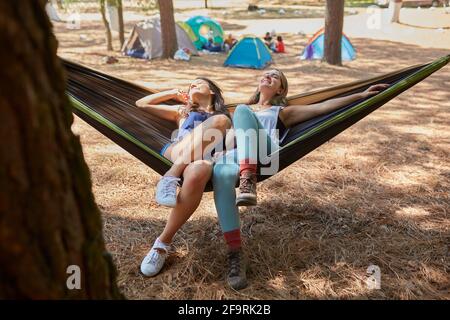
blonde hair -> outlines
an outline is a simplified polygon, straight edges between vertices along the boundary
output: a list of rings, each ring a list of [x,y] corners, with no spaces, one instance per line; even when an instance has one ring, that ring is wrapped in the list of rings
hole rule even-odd
[[[276,70],[280,75],[281,88],[281,92],[274,95],[270,100],[270,104],[272,105],[283,106],[287,106],[288,102],[287,100],[288,86],[288,82],[286,77],[282,71],[278,69],[274,68],[271,70]],[[260,96],[260,92],[258,87],[255,92],[251,97],[247,103],[248,104],[256,104],[259,102]]]

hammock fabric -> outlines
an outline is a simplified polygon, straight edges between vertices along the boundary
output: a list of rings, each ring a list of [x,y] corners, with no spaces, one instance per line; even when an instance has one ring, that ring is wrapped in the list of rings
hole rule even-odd
[[[172,131],[176,129],[175,124],[153,116],[135,106],[135,101],[146,95],[156,92],[137,85],[63,59],[68,75],[68,94],[74,107],[73,112],[120,146],[160,174],[165,173],[171,165],[170,161],[159,154],[159,150],[170,141]],[[309,92],[289,97],[289,104],[300,105],[310,104],[363,91],[371,85],[382,82],[392,84],[389,88],[372,97],[355,102],[329,114],[323,115],[297,125],[291,128],[279,151],[279,159],[280,171],[360,120],[393,98],[416,84],[444,66],[450,61],[450,54],[427,64],[418,65],[368,79]],[[257,180],[261,181],[269,177],[261,175]],[[229,105],[231,111],[236,105]],[[212,190],[210,184],[206,191]],[[175,100],[168,103],[175,104]]]

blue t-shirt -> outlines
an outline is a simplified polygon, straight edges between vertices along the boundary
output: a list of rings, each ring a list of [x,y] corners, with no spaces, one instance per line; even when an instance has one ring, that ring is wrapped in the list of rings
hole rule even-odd
[[[203,122],[213,115],[211,113],[196,111],[191,111],[186,118],[179,129],[176,137],[173,142],[179,141],[185,136],[191,132],[195,127]]]

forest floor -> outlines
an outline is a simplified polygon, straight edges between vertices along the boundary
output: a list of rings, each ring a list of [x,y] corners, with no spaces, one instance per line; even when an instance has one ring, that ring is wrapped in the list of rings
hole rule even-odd
[[[154,200],[155,186],[160,176],[75,116],[73,132],[80,136],[86,161],[91,171],[94,194],[103,215],[105,240],[119,271],[118,282],[123,293],[130,299],[347,299],[450,299],[450,241],[450,68],[446,67],[391,101],[369,116],[280,173],[258,185],[259,205],[241,211],[243,242],[249,258],[249,287],[238,292],[227,287],[224,280],[226,270],[225,245],[218,225],[212,193],[205,193],[199,208],[175,237],[174,250],[160,275],[149,279],[139,274],[140,262],[164,226],[169,209],[157,205]],[[384,25],[375,30],[368,28],[366,22],[371,13],[364,12],[346,17],[345,30],[357,50],[357,59],[338,67],[319,62],[301,61],[298,57],[311,34],[323,24],[323,19],[221,20],[226,33],[261,35],[275,28],[286,40],[287,54],[274,55],[274,66],[284,71],[290,81],[290,95],[377,75],[419,63],[427,62],[450,53],[450,31],[442,26],[450,25],[449,16],[439,9],[420,12],[428,19],[417,19],[419,11],[402,11],[405,25]],[[170,60],[138,60],[105,50],[104,30],[100,20],[82,21],[80,30],[69,30],[64,22],[54,23],[56,35],[59,41],[58,55],[154,89],[185,88],[196,76],[207,76],[218,82],[224,91],[228,102],[245,101],[254,90],[260,71],[226,68],[222,66],[226,56],[222,54],[193,57],[190,62]],[[366,284],[366,270],[372,264],[381,268],[381,290],[370,290]],[[114,55],[120,62],[109,65],[102,63],[104,55]],[[127,32],[137,21],[127,21]],[[187,15],[195,12],[182,11]]]

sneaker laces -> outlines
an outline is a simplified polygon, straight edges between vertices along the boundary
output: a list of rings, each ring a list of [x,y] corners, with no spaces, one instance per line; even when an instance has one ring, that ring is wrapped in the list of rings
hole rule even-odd
[[[253,193],[255,192],[254,189],[256,182],[256,174],[250,173],[243,173],[240,178],[240,191],[246,193]]]
[[[171,197],[176,197],[177,186],[178,187],[180,186],[179,182],[181,179],[176,177],[172,177],[168,176],[170,177],[163,177],[164,180],[165,178],[165,182],[163,185],[163,192]]]
[[[152,249],[152,251],[148,259],[148,263],[154,265],[158,262],[159,258],[160,253],[161,254],[158,250],[154,249]]]
[[[148,257],[148,263],[155,264],[157,263],[160,255],[163,255],[168,254],[170,247],[170,245],[168,245],[160,241],[159,238],[155,241],[155,242],[152,248],[151,247],[150,253]],[[156,249],[158,249],[165,251],[162,253]]]

